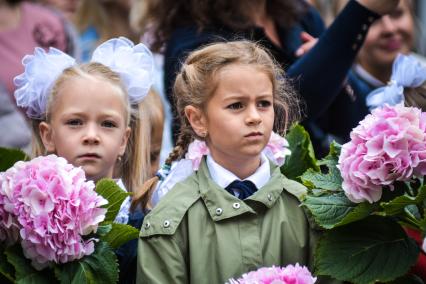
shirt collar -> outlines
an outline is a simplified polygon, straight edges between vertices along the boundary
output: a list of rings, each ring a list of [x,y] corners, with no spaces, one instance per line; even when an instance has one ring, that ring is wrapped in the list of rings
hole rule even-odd
[[[237,176],[217,163],[211,155],[207,155],[207,159],[206,160],[208,169],[212,180],[222,188],[225,188],[235,180],[241,180]],[[270,163],[266,157],[262,152],[261,157],[261,164],[255,172],[250,176],[243,180],[248,180],[254,183],[258,189],[262,188],[269,180],[271,176],[270,169]]]

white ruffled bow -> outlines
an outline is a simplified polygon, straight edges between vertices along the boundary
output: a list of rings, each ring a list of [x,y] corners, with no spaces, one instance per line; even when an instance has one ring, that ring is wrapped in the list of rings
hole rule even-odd
[[[387,86],[376,89],[367,96],[366,101],[367,105],[371,110],[375,108],[383,106],[384,104],[395,105],[404,101],[404,87],[409,87],[416,88],[423,84],[426,79],[426,67],[421,64],[414,56],[408,56],[399,54],[396,58],[393,64],[391,80]]]
[[[41,119],[45,116],[48,98],[54,83],[66,68],[70,67],[76,64],[75,59],[57,49],[51,47],[47,53],[41,48],[36,47],[34,54],[25,56],[22,61],[26,71],[14,78],[14,82],[17,88],[14,94],[16,99],[17,105],[27,109],[27,114],[30,118]],[[135,46],[131,41],[123,37],[108,40],[97,47],[94,52],[91,61],[103,64],[118,74],[119,74],[128,93],[130,103],[133,104],[139,103],[147,94],[153,82],[154,69],[154,62],[152,54],[146,46],[140,43]]]

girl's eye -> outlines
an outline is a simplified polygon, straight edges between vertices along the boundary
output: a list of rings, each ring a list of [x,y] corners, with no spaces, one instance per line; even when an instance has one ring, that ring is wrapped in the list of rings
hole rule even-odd
[[[66,120],[66,124],[72,126],[77,126],[82,125],[82,120],[78,119],[71,119],[67,121]]]
[[[239,102],[235,102],[237,103],[230,104],[230,105],[226,107],[233,110],[241,109],[243,106],[243,104]]]
[[[273,104],[269,101],[267,100],[263,100],[258,102],[258,107],[265,108],[269,107]]]
[[[103,121],[102,124],[103,127],[112,128],[117,127],[116,123],[115,123],[112,121]]]

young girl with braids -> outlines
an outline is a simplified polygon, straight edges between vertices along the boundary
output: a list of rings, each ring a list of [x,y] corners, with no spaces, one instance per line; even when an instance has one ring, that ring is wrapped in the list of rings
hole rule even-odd
[[[107,41],[95,50],[91,62],[83,64],[76,64],[73,58],[52,47],[47,54],[43,49],[36,48],[34,55],[28,55],[22,60],[25,67],[24,73],[15,78],[16,90],[15,95],[18,106],[26,108],[27,114],[32,121],[33,139],[33,156],[55,154],[62,157],[75,166],[82,167],[88,179],[96,182],[103,178],[115,178],[122,188],[131,192],[142,185],[149,173],[149,141],[143,140],[149,138],[150,125],[141,121],[140,103],[147,93],[151,85],[153,60],[150,51],[142,44],[135,45],[124,37]],[[117,254],[120,266],[120,282],[126,282],[129,275],[134,279],[136,267],[136,241],[132,244],[128,243],[118,249]],[[123,203],[115,221],[119,223],[129,224],[141,228],[143,214],[136,212],[129,212],[130,202],[129,197]]]
[[[159,174],[165,184],[171,175],[174,185],[168,185],[170,190],[164,195],[144,220],[139,237],[137,283],[222,283],[262,266],[281,266],[298,263],[312,267],[312,252],[315,239],[307,219],[298,199],[297,189],[304,188],[299,184],[289,180],[281,174],[279,165],[282,161],[272,159],[286,153],[283,147],[278,152],[268,146],[272,142],[283,142],[273,129],[284,135],[286,127],[298,112],[296,99],[283,74],[267,52],[256,44],[247,41],[212,44],[189,54],[178,75],[173,88],[182,125],[177,145],[167,161],[169,167],[172,161],[180,160],[167,176]],[[187,170],[185,162],[189,162],[192,170]],[[162,184],[155,193],[162,192]],[[275,155],[269,159],[271,151]]]

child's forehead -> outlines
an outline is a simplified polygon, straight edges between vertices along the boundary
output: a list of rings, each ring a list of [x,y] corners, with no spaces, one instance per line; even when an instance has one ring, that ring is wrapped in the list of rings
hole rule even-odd
[[[103,78],[95,76],[73,76],[68,80],[64,81],[53,98],[53,102],[55,105],[60,104],[64,104],[68,105],[74,103],[89,104],[100,107],[106,103],[114,104],[118,104],[127,110],[128,100],[122,88]]]
[[[115,93],[124,99],[126,98],[124,91],[120,86],[120,85],[112,81],[102,77],[98,75],[88,74],[84,74],[83,76],[77,75],[70,77],[69,80],[64,81],[62,88],[60,90],[61,93],[65,92],[71,89],[77,90],[85,92],[96,92],[101,91]]]

